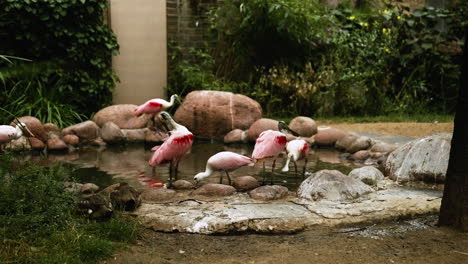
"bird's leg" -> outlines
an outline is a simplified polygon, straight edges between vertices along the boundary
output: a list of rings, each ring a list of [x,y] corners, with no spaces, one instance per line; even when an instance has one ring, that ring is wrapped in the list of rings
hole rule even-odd
[[[156,168],[154,165],[152,168],[152,176],[154,177],[156,174]]]
[[[305,160],[302,174],[302,178],[304,181],[305,175],[306,167],[308,160],[306,157]]]
[[[223,179],[223,175],[224,174],[220,173],[220,179],[219,184],[222,184]]]
[[[172,185],[172,171],[173,169],[172,170],[172,166],[173,168],[172,163],[173,165],[172,160],[169,165],[169,187],[173,186]]]
[[[232,181],[230,177],[230,176],[226,170],[225,174],[226,173],[228,180],[229,185],[231,185]]]
[[[266,184],[265,183],[266,174],[265,171],[265,161],[262,162],[263,166],[262,177],[262,182],[263,180],[262,185]]]
[[[293,163],[294,164],[296,177],[298,176],[298,173],[297,164],[294,160]]]
[[[175,180],[178,180],[178,171],[179,161],[177,161],[175,167],[174,172],[175,176]]]
[[[271,183],[273,186],[274,171],[276,162],[276,158],[275,160],[274,158],[272,166],[272,171],[270,179],[271,177]]]

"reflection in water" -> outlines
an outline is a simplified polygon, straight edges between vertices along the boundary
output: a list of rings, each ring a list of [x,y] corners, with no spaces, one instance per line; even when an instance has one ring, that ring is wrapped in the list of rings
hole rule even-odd
[[[73,175],[83,182],[95,182],[102,188],[110,184],[109,179],[111,174],[113,182],[126,182],[138,189],[148,188],[148,184],[159,185],[158,182],[167,182],[169,174],[168,164],[163,166],[156,167],[156,173],[152,176],[152,170],[148,163],[152,153],[149,149],[144,148],[140,145],[130,145],[126,146],[110,146],[106,148],[84,147],[73,153],[61,154],[53,153],[47,156],[36,155],[24,157],[42,166],[50,166],[59,162],[63,162],[74,165]],[[250,156],[253,150],[253,145],[242,144],[228,146],[220,143],[196,142],[189,153],[182,159],[179,165],[179,179],[193,181],[193,176],[199,172],[204,171],[208,158],[221,151],[230,151],[245,155]],[[310,152],[306,171],[313,172],[324,169],[336,169],[346,174],[356,165],[349,163],[344,164],[339,158],[340,152],[328,149],[318,149]],[[302,176],[296,176],[293,167],[288,173],[284,173],[280,170],[285,161],[286,155],[278,159],[274,176],[274,183],[286,186],[294,190],[302,180]],[[262,181],[262,165],[257,163],[254,167],[243,167],[231,173],[231,177],[250,175]],[[206,179],[201,183],[219,183],[219,172],[215,172],[211,177]],[[271,171],[272,161],[266,160],[267,173],[266,177],[269,182]],[[298,168],[302,168],[304,161],[298,161]]]

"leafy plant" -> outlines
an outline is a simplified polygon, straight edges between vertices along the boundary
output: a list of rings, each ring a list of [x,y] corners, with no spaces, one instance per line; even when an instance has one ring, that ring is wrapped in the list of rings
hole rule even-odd
[[[0,49],[4,55],[13,55],[30,59],[36,63],[49,62],[55,66],[54,77],[47,74],[47,78],[41,78],[42,89],[60,89],[56,93],[69,104],[73,105],[78,112],[88,116],[111,102],[112,93],[117,77],[111,67],[111,56],[118,54],[118,46],[115,35],[104,22],[103,17],[104,10],[109,2],[105,0],[46,0],[29,1],[19,0],[0,1],[0,33]],[[0,61],[0,67],[11,67],[8,63]],[[58,78],[61,85],[57,87]],[[5,88],[10,89],[14,84]]]

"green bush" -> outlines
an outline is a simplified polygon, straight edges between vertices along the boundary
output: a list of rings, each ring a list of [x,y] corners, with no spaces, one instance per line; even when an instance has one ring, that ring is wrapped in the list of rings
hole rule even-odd
[[[76,214],[76,198],[71,193],[64,191],[63,181],[69,181],[69,173],[64,166],[59,165],[49,168],[39,167],[31,163],[17,160],[8,153],[3,153],[0,158],[0,259],[8,263],[93,263],[97,260],[110,256],[114,249],[121,247],[134,242],[140,229],[139,224],[127,216],[116,213],[111,220],[104,222],[97,222],[88,220]]]
[[[22,84],[21,87],[36,86],[39,81],[42,87],[33,87],[34,90],[43,90],[42,95],[50,102],[54,102],[57,109],[63,108],[64,105],[73,105],[72,110],[87,116],[111,102],[111,95],[117,78],[111,67],[111,56],[118,54],[118,45],[116,41],[116,37],[104,22],[103,17],[104,10],[109,2],[105,0],[38,0],[34,1],[24,0],[6,0],[0,2],[0,50],[2,54],[26,58],[37,64],[52,66],[42,74],[37,75],[32,79],[27,80],[30,84]],[[8,103],[7,98],[2,94],[9,93],[22,79],[12,75],[9,82],[5,82],[1,92],[0,102],[2,106]],[[7,72],[9,67],[18,67],[19,61],[13,64],[0,60],[0,72]],[[38,93],[25,93],[25,104],[33,104],[37,97]],[[42,104],[38,107],[47,108],[47,104]],[[78,117],[74,115],[63,119]]]

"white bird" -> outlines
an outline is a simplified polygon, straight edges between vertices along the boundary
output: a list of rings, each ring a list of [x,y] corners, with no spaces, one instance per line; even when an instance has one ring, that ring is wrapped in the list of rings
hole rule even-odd
[[[201,172],[194,176],[194,179],[197,183],[203,179],[208,177],[216,171],[223,171],[227,174],[229,184],[231,184],[231,179],[228,173],[237,169],[243,166],[254,164],[253,160],[251,158],[232,152],[228,151],[224,151],[216,154],[210,157],[207,162],[205,172]],[[222,183],[222,173],[220,176],[220,183]]]
[[[296,175],[298,174],[296,161],[303,159],[305,160],[302,176],[303,175],[304,178],[307,161],[309,160],[307,160],[309,152],[309,145],[305,140],[301,139],[297,139],[289,141],[286,147],[287,155],[288,159],[287,157],[286,163],[282,170],[284,172],[288,172],[289,170],[289,164],[292,159],[293,165],[294,163]]]
[[[27,132],[32,136],[34,136],[31,131],[27,128],[26,124],[22,123],[23,122],[16,121],[16,125],[15,127],[8,125],[0,125],[0,145],[3,149],[3,144],[8,143],[12,140],[20,138],[23,134],[23,133]]]

